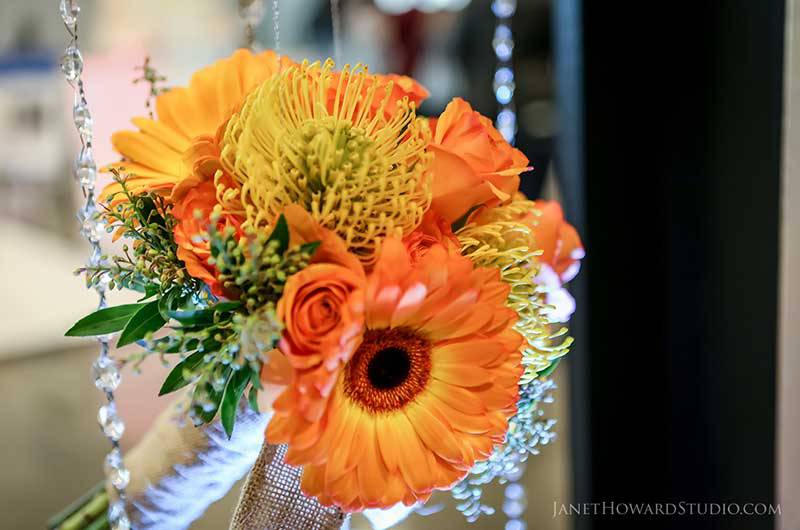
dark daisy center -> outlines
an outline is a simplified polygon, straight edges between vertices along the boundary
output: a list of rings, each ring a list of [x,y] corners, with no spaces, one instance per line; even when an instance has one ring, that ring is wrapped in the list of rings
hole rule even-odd
[[[409,374],[411,369],[411,363],[408,352],[403,349],[396,347],[390,347],[381,350],[376,353],[369,362],[367,369],[368,377],[372,385],[377,389],[386,390],[394,388],[400,385],[405,381]]]
[[[408,329],[393,328],[391,329],[370,329],[365,332],[361,344],[345,367],[344,391],[347,396],[370,412],[389,412],[401,409],[426,387],[431,369],[431,346],[428,340]]]

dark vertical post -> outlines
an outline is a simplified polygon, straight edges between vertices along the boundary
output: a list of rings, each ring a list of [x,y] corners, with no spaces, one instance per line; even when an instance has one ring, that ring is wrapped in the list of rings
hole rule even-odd
[[[591,494],[595,502],[774,502],[774,399],[778,279],[777,273],[782,94],[784,5],[783,0],[732,0],[727,2],[683,1],[654,4],[635,2],[583,2],[585,86],[585,217],[588,338],[588,392],[590,404]],[[770,517],[593,517],[593,528],[768,529],[774,524]]]
[[[553,41],[555,69],[555,88],[559,125],[556,141],[555,166],[562,194],[566,217],[582,234],[586,234],[585,213],[584,151],[584,130],[583,55],[581,5],[581,0],[555,0],[553,7]],[[570,389],[570,430],[571,434],[572,502],[588,502],[591,498],[591,466],[589,378],[587,319],[588,315],[587,278],[590,271],[584,270],[571,284],[570,288],[577,301],[577,309],[570,323],[571,334],[577,340],[568,358]],[[576,530],[589,530],[590,519],[576,520]],[[565,503],[570,499],[556,499]]]

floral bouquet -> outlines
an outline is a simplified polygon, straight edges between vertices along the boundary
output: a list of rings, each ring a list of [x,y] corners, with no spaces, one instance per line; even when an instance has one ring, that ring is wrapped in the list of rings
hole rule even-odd
[[[303,496],[344,513],[426,502],[434,490],[453,490],[462,500],[470,485],[501,477],[507,462],[535,450],[537,383],[552,371],[571,343],[561,323],[569,317],[572,301],[561,286],[576,274],[583,251],[577,232],[565,222],[558,203],[528,200],[518,189],[521,173],[529,170],[527,158],[466,102],[456,97],[437,119],[418,116],[415,108],[428,94],[414,79],[396,75],[372,75],[363,65],[335,70],[333,63],[295,63],[270,51],[259,54],[242,50],[194,74],[188,87],[166,90],[155,99],[157,117],[132,119],[138,130],[117,132],[111,140],[123,159],[106,167],[115,180],[101,194],[108,231],[127,242],[117,256],[105,257],[102,265],[83,270],[88,282],[142,292],[139,303],[104,308],[78,321],[67,335],[86,336],[119,333],[118,346],[139,342],[145,351],[177,362],[160,389],[162,395],[187,387],[187,413],[197,427],[218,421],[229,438],[246,406],[271,415],[261,442],[280,449],[284,464],[297,471]]]

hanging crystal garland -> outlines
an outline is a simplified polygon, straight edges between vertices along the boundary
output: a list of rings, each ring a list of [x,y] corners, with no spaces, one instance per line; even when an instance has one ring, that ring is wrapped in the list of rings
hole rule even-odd
[[[516,109],[514,101],[515,83],[513,64],[513,55],[514,43],[512,29],[512,19],[517,7],[517,0],[493,0],[491,7],[496,19],[495,29],[492,45],[497,60],[493,83],[493,90],[498,106],[498,113],[496,119],[496,127],[508,142],[514,146],[517,130],[517,122]],[[526,503],[526,494],[524,488],[519,482],[525,471],[525,460],[519,462],[515,470],[506,477],[509,481],[505,488],[505,497],[502,510],[508,519],[504,530],[525,530],[527,526],[523,519]]]
[[[102,254],[99,242],[104,225],[96,205],[95,189],[97,170],[92,151],[93,120],[87,102],[82,78],[83,60],[78,41],[78,21],[80,10],[77,0],[60,0],[59,13],[71,39],[59,64],[67,81],[74,91],[73,120],[81,142],[81,146],[73,168],[75,177],[81,187],[85,200],[77,215],[81,233],[91,245],[91,251],[88,266],[96,268],[102,262]],[[121,381],[119,365],[109,354],[109,337],[99,337],[100,352],[92,367],[91,374],[95,386],[106,394],[107,403],[100,407],[97,418],[102,431],[111,443],[112,449],[105,459],[104,471],[108,482],[117,494],[110,504],[108,514],[110,526],[114,530],[130,530],[130,523],[125,508],[125,491],[130,479],[130,472],[125,468],[120,450],[119,441],[125,431],[125,425],[117,413],[114,393]],[[99,297],[99,309],[106,306],[105,294],[106,284],[101,282],[92,285]]]
[[[279,65],[281,65],[280,60],[280,55],[281,51],[280,46],[280,11],[279,0],[272,0],[272,20],[273,24],[274,46],[275,53],[278,55]]]
[[[499,108],[496,120],[496,127],[508,142],[513,145],[517,130],[517,123],[516,110],[514,102],[515,82],[513,64],[513,53],[514,45],[511,22],[517,7],[517,0],[493,0],[491,7],[496,19],[495,31],[492,44],[497,60],[493,83],[493,89]]]

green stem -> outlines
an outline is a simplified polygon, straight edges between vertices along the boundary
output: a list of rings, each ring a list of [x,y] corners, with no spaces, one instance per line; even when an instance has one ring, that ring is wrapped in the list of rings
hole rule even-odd
[[[108,517],[107,513],[109,505],[109,499],[107,493],[104,488],[94,493],[92,497],[73,513],[58,521],[58,517],[51,521],[49,528],[52,530],[95,530],[108,528]]]
[[[100,482],[77,500],[72,503],[66,508],[50,519],[47,524],[48,530],[53,530],[57,529],[68,519],[77,513],[92,501],[95,497],[101,493],[105,494],[105,486],[104,482]]]
[[[110,524],[108,518],[108,514],[105,510],[102,515],[88,526],[84,530],[110,530]]]

